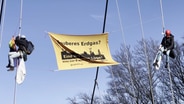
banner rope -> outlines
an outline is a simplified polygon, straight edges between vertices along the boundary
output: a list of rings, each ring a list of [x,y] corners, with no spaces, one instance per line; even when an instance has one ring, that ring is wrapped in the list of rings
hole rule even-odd
[[[98,75],[99,71],[99,67],[97,67],[95,79],[94,84],[93,91],[92,95],[91,102],[90,104],[93,104],[93,101],[96,87],[97,83]],[[105,31],[106,19],[108,6],[108,0],[106,0],[105,12],[104,17],[103,28],[102,33],[106,32]]]

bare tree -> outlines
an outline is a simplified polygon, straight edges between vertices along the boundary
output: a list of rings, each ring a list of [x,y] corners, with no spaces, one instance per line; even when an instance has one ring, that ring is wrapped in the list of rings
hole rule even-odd
[[[158,41],[155,41],[151,39],[145,41],[146,43],[146,47],[144,47],[143,42],[144,41],[138,41],[136,46],[135,46],[132,50],[130,46],[122,47],[119,48],[121,49],[115,53],[114,58],[115,60],[120,63],[119,65],[107,67],[105,72],[109,73],[108,79],[109,78],[107,93],[103,97],[103,99],[98,98],[100,97],[95,97],[94,102],[94,104],[152,104],[153,102],[153,96],[154,98],[154,103],[157,104],[168,104],[172,102],[172,94],[174,95],[174,98],[175,104],[182,104],[184,101],[184,59],[182,45],[179,45],[176,41],[175,43],[176,47],[175,48],[176,58],[174,59],[170,58],[170,67],[171,73],[169,74],[169,71],[169,70],[164,68],[165,58],[163,55],[161,66],[159,70],[154,69],[152,65],[159,46]],[[70,102],[70,104],[90,104],[91,96],[84,93],[82,95],[82,93],[72,99],[73,98],[67,98]],[[145,54],[144,48],[145,49],[146,48],[147,49],[147,53]],[[171,88],[175,92],[171,94]],[[171,75],[171,82],[169,76],[170,75]],[[172,81],[172,87],[170,86]],[[150,77],[151,79],[153,81],[150,81]],[[148,68],[150,69],[148,72]],[[148,60],[146,58],[147,56]]]
[[[72,104],[91,104],[91,96],[86,94],[87,93],[81,93],[76,96],[77,97],[71,98],[67,98],[68,101],[69,99],[69,103]],[[93,104],[102,104],[102,102],[100,98],[95,96],[93,102]]]
[[[157,81],[157,78],[154,78],[155,73],[156,73],[154,69],[152,68],[152,64],[156,51],[153,51],[157,48],[158,44],[156,44],[157,42],[151,39],[148,41],[146,41],[147,51],[146,55],[144,49],[143,41],[138,41],[138,43],[135,47],[134,50],[131,50],[130,47],[126,47],[126,49],[123,48],[125,47],[121,47],[119,52],[117,52],[115,56],[114,55],[115,60],[121,63],[119,66],[111,66],[113,67],[107,69],[107,71],[112,79],[109,83],[109,85],[111,89],[108,89],[110,94],[111,94],[115,97],[119,98],[121,100],[119,101],[124,103],[125,101],[129,103],[129,104],[133,103],[133,100],[135,100],[134,103],[140,104],[145,103],[147,104],[152,102],[151,93],[151,88],[155,89],[156,85]],[[148,68],[149,67],[151,71],[151,77],[153,81],[150,86],[149,72],[148,74],[147,63],[146,57],[148,57],[149,64]],[[127,59],[126,60],[125,50],[127,49],[129,57],[128,62],[129,63],[125,63]],[[133,86],[130,82],[132,81],[130,81],[131,77],[133,79]],[[130,69],[131,73],[129,72],[128,65],[129,64],[130,65]],[[133,92],[131,91],[135,91],[135,96],[133,96]],[[155,95],[155,90],[154,91],[153,89],[154,93],[153,95]],[[133,75],[131,76],[130,74],[131,74]]]

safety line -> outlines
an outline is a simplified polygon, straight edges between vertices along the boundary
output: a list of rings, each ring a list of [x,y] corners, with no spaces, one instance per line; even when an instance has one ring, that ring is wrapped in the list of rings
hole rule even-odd
[[[172,104],[175,104],[174,94],[173,89],[172,85],[173,87],[171,75],[170,64],[168,68],[169,72],[170,84],[171,93],[172,97]]]
[[[20,15],[19,26],[19,33],[18,33],[20,37],[22,26],[22,16],[23,4],[23,0],[19,0],[21,1],[20,11]]]
[[[23,0],[20,0],[20,14],[19,27],[19,34],[18,34],[20,38],[21,31],[22,19],[22,12],[23,4]],[[15,76],[15,80],[14,93],[14,97],[13,104],[16,104],[16,99],[17,95],[16,97],[17,90],[17,86],[16,79],[17,75],[16,75]],[[17,74],[17,70],[16,69],[16,74]],[[17,63],[17,65],[18,65],[18,64]],[[18,66],[17,67],[18,69]]]
[[[161,11],[162,23],[163,32],[164,34],[165,25],[163,12],[162,0],[160,0],[160,5]]]
[[[170,64],[168,68],[169,72],[170,84],[170,86],[171,92],[173,104],[175,104],[174,94],[173,89],[172,85],[173,87],[171,76]],[[163,11],[162,0],[160,0],[160,6],[161,10],[162,22],[163,34],[164,34],[165,23],[164,20],[164,15]]]

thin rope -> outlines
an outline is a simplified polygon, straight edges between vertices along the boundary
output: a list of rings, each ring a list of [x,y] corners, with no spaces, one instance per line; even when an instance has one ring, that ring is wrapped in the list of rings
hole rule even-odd
[[[22,12],[23,4],[23,0],[20,0],[20,17],[19,24],[20,22],[19,27],[19,35],[18,33],[19,37],[21,33],[22,19]],[[16,79],[15,79],[15,83],[14,94],[14,99],[13,102],[14,100],[13,104],[16,104],[16,98],[17,86]],[[15,75],[15,78],[18,76],[16,75]],[[16,70],[17,68],[18,68],[17,66]],[[16,71],[17,74],[17,70]],[[19,59],[18,58],[18,60],[19,60]],[[17,63],[17,65],[18,65],[18,64]]]
[[[1,49],[3,35],[4,25],[4,19],[6,6],[6,0],[5,1],[3,0],[2,1],[1,14],[2,19],[1,22],[2,20],[1,30],[0,35],[1,33],[0,38],[0,47]]]
[[[164,33],[165,25],[163,12],[162,0],[160,0],[160,6],[161,10],[162,22],[163,33]]]
[[[174,94],[173,89],[172,85],[173,87],[171,76],[170,64],[168,68],[169,72],[170,84],[171,94],[173,102],[173,104],[175,104]],[[161,10],[162,22],[163,34],[164,32],[165,25],[164,20],[164,15],[163,11],[162,0],[160,0],[160,6]]]
[[[139,13],[140,20],[142,35],[142,37],[144,45],[144,50],[147,62],[146,60],[147,64],[147,67],[149,72],[149,76],[148,74],[149,78],[150,87],[152,102],[152,104],[154,104],[154,99],[153,90],[151,89],[153,89],[152,85],[152,81],[151,72],[149,65],[149,61],[148,56],[147,49],[144,36],[144,32],[142,19],[141,15],[140,6],[139,0],[137,0],[138,9]]]
[[[126,54],[125,54],[127,58],[128,70],[129,70],[131,83],[133,88],[132,87],[133,97],[133,101],[135,104],[135,93],[133,79],[132,80],[133,76],[131,72],[130,65],[129,61],[128,50],[126,46],[126,42],[124,36],[125,38],[124,33],[124,31],[121,18],[120,11],[118,3],[118,0],[116,0],[116,3],[118,14],[119,19],[120,23],[119,21],[120,25],[121,31],[122,34],[124,47]]]
[[[19,35],[20,37],[22,26],[22,12],[23,8],[22,10],[23,6],[23,0],[19,0],[21,1],[20,11],[20,15],[19,26]]]
[[[15,80],[14,91],[14,97],[13,104],[16,104],[16,97],[17,87],[16,78],[15,76]]]

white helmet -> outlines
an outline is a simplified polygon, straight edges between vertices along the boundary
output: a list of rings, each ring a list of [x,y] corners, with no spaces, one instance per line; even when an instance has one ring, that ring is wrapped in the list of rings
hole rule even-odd
[[[25,35],[21,35],[21,38],[26,38],[26,36]]]

